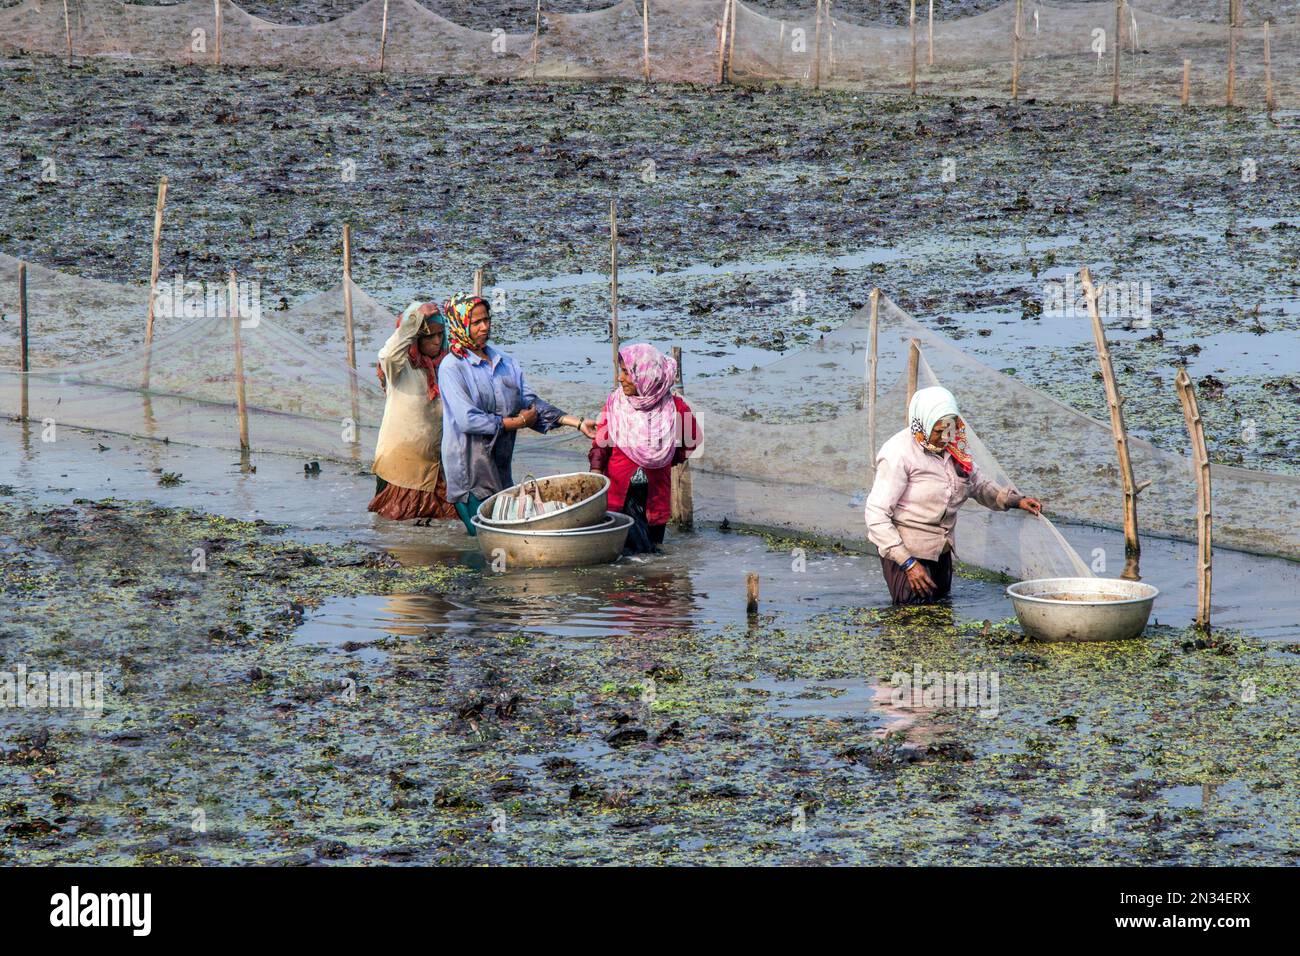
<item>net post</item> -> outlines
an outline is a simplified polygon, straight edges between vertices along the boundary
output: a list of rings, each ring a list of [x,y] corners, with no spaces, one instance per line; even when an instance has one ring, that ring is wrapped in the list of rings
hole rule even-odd
[[[934,0],[929,0],[928,7],[927,54],[927,67],[933,67],[934,61]]]
[[[1186,57],[1183,61],[1183,74],[1181,98],[1181,106],[1186,109],[1190,103],[1190,88],[1191,60]]]
[[[237,284],[236,272],[231,270],[228,281],[228,299],[227,306],[231,321],[234,349],[234,355],[236,398],[239,427],[241,452],[246,454],[250,450],[243,353],[240,329],[241,321],[238,309]]]
[[[784,76],[784,69],[783,62],[786,24],[784,20],[781,20],[778,44],[778,55],[776,72],[778,79]]]
[[[724,78],[729,84],[732,80],[732,60],[734,49],[734,41],[736,26],[736,0],[731,0],[730,7],[729,27],[726,32],[726,44],[724,64]]]
[[[535,8],[535,26],[532,49],[532,78],[536,79],[539,57],[540,33],[540,20],[541,0],[537,0]]]
[[[825,0],[827,35],[827,67],[826,71],[827,79],[833,82],[834,78],[834,69],[835,65],[834,56],[834,23],[831,11],[832,0]]]
[[[145,360],[142,377],[141,388],[147,392],[150,384],[150,373],[156,311],[157,287],[160,274],[160,245],[164,211],[168,186],[168,178],[164,175],[160,179],[157,193],[151,251],[151,262],[145,337]]]
[[[1015,21],[1013,27],[1013,64],[1011,84],[1011,94],[1013,101],[1018,100],[1019,84],[1020,56],[1020,32],[1022,16],[1022,8],[1023,0],[1016,0],[1015,13]]]
[[[756,615],[758,611],[759,595],[759,577],[758,572],[747,572],[746,583],[746,592],[747,596],[746,607],[746,611],[747,615],[752,616]]]
[[[1118,106],[1120,102],[1120,58],[1122,43],[1124,0],[1116,0],[1115,33],[1113,39],[1113,53],[1112,106]]]
[[[917,48],[916,9],[916,0],[910,0],[909,26],[910,32],[911,59],[910,68],[910,95],[915,95],[917,91],[917,59],[918,55]]]
[[[356,436],[353,449],[354,457],[359,451],[360,437],[359,428],[360,404],[356,357],[351,271],[351,231],[350,224],[344,224],[342,239],[343,306],[347,359],[351,374],[349,385],[353,429]]]
[[[20,360],[19,371],[25,373],[30,370],[29,353],[27,282],[27,266],[26,262],[20,262],[18,266],[19,333],[20,337]]]
[[[70,26],[70,17],[68,4],[68,0],[63,0],[63,12],[65,24],[66,54],[66,64],[69,68],[72,64],[73,54],[73,50]]]
[[[1206,633],[1210,630],[1212,569],[1212,541],[1211,476],[1203,424],[1194,387],[1185,368],[1179,368],[1175,383],[1191,442],[1197,482],[1198,588],[1196,627]]]
[[[1265,20],[1263,27],[1263,57],[1265,80],[1265,100],[1266,112],[1271,115],[1275,108],[1275,104],[1272,79],[1271,64],[1270,22]]]
[[[473,295],[481,298],[483,285],[483,275],[484,271],[483,267],[479,267],[474,270],[473,279]]]
[[[643,68],[644,66],[644,82],[648,85],[651,81],[651,75],[649,45],[649,19],[648,8],[649,0],[642,0]]]
[[[878,366],[878,317],[880,290],[877,286],[870,292],[870,311],[867,398],[870,459],[874,466],[877,448],[876,439],[877,374]]]
[[[221,66],[223,22],[223,16],[221,6],[221,0],[214,0],[214,17],[215,33],[214,56],[214,66]]]
[[[610,279],[610,337],[611,341],[614,385],[618,385],[619,338],[618,315],[618,231],[616,198],[611,197],[609,209],[611,278]]]
[[[671,521],[679,531],[688,531],[693,529],[693,484],[688,460],[673,466],[670,472]],[[682,348],[675,345],[672,349],[672,356],[676,364],[675,391],[679,394],[683,392]],[[687,423],[683,422],[683,442],[689,440],[686,431]],[[690,435],[694,435],[693,424]]]
[[[1100,370],[1103,378],[1111,427],[1123,488],[1125,550],[1126,558],[1131,559],[1122,576],[1137,579],[1136,560],[1140,554],[1137,515],[1137,499],[1140,489],[1135,483],[1122,408],[1122,399],[1119,392],[1107,341],[1097,302],[1098,292],[1094,285],[1088,267],[1080,269],[1080,279],[1087,303]]]
[[[1235,86],[1237,35],[1237,12],[1238,8],[1236,0],[1229,0],[1228,4],[1229,8],[1229,41],[1225,104],[1228,109],[1235,107]]]
[[[385,68],[386,40],[388,28],[388,20],[389,4],[388,0],[384,0],[382,12],[381,35],[380,39],[378,72],[382,74]]]
[[[909,342],[908,376],[907,385],[907,405],[905,409],[905,417],[910,407],[912,398],[917,390],[920,358],[920,341],[913,337]]]
[[[817,0],[816,8],[815,31],[814,82],[814,89],[819,89],[821,80],[821,41],[823,0]]]

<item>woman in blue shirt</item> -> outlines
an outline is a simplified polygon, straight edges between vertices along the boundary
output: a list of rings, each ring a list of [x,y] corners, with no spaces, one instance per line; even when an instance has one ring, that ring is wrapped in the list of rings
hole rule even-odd
[[[520,367],[511,357],[487,344],[491,329],[490,307],[482,297],[459,293],[446,300],[444,310],[451,354],[438,368],[438,383],[443,405],[442,462],[448,496],[471,536],[476,533],[471,520],[483,500],[513,484],[511,465],[517,431],[523,427],[545,433],[558,425],[578,428],[587,438],[595,438],[595,422],[567,414],[537,396],[527,385]]]

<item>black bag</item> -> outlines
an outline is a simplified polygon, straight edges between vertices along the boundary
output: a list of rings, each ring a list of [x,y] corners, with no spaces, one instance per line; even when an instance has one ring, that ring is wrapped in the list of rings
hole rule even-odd
[[[653,543],[650,539],[647,514],[645,508],[645,494],[648,486],[643,483],[639,485],[631,483],[621,511],[633,519],[624,547],[624,553],[631,554],[653,553],[656,549]]]

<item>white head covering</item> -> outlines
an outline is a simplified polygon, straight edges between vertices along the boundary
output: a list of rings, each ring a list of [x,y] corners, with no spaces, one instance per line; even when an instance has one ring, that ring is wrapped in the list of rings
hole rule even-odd
[[[936,423],[944,417],[960,415],[955,398],[949,390],[941,386],[933,386],[917,390],[910,401],[908,411],[909,425],[911,430],[920,434],[927,442]]]

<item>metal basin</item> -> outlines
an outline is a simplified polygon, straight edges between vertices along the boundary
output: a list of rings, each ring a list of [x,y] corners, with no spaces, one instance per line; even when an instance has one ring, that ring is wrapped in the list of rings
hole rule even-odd
[[[543,501],[561,500],[567,504],[565,508],[536,518],[495,521],[491,519],[492,509],[498,496],[518,492],[518,484],[495,494],[481,503],[476,517],[489,527],[509,529],[522,529],[542,531],[571,529],[589,527],[602,521],[607,511],[607,495],[610,482],[607,476],[591,472],[578,472],[550,476],[536,479]]]
[[[626,514],[609,512],[601,523],[584,528],[542,531],[529,528],[508,528],[484,522],[479,514],[473,517],[479,548],[490,563],[504,557],[505,569],[586,566],[612,562],[620,556],[633,519]]]
[[[1033,639],[1044,641],[1114,641],[1140,637],[1147,623],[1158,589],[1142,582],[1099,578],[1053,578],[1023,581],[1009,586],[1006,590],[1024,632]]]

